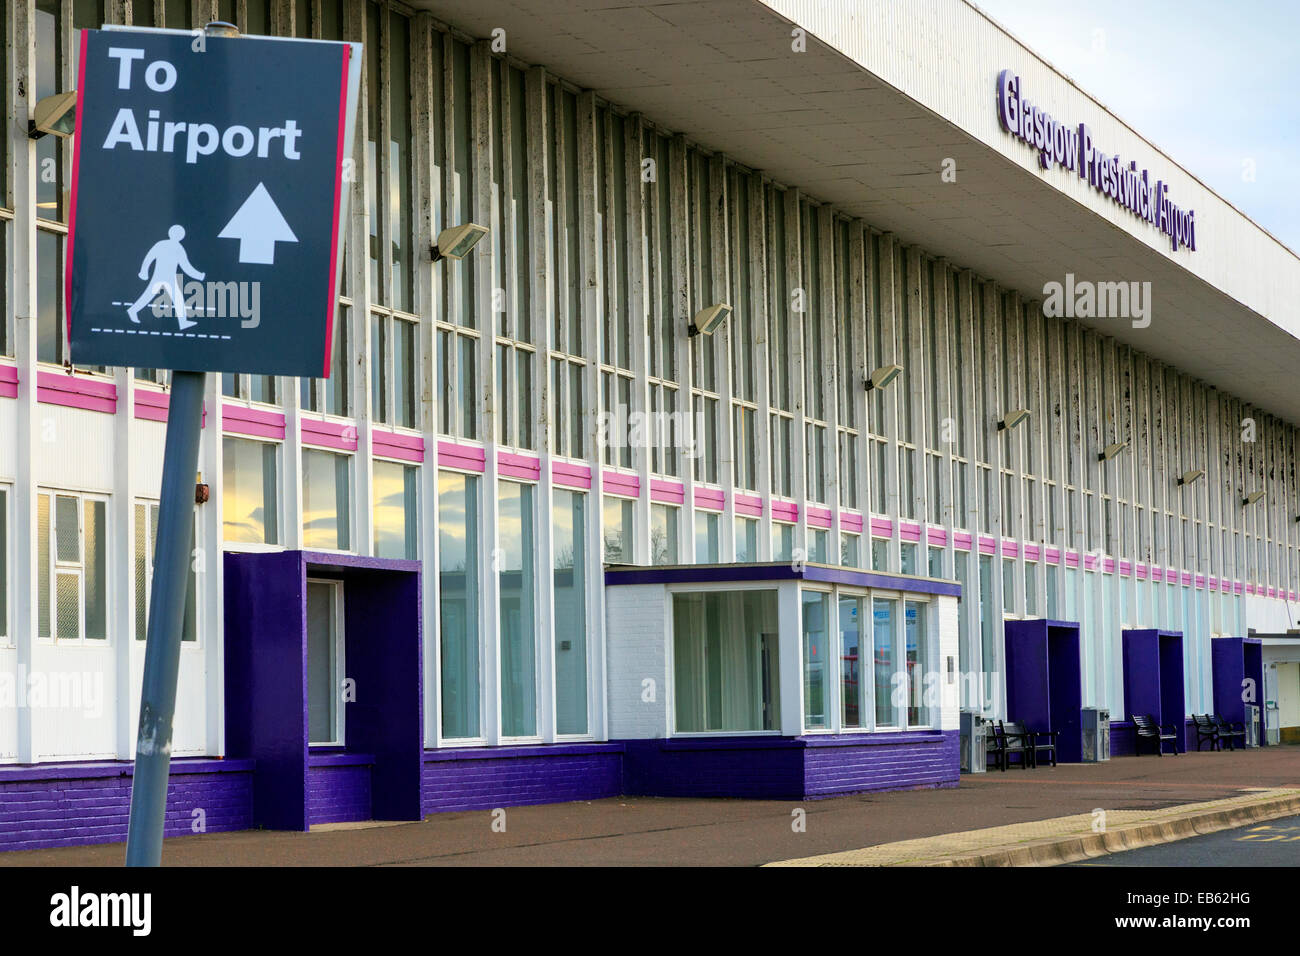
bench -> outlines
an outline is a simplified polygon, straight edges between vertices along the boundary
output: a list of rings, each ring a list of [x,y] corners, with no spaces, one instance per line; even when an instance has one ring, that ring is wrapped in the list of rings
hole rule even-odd
[[[1060,731],[1033,731],[1028,731],[1029,744],[1034,767],[1038,766],[1039,753],[1047,754],[1050,759],[1050,766],[1057,767],[1057,741]]]
[[[1208,714],[1193,714],[1192,718],[1197,737],[1196,748],[1200,752],[1203,743],[1209,742],[1211,750],[1221,750],[1225,737],[1221,732],[1218,724],[1213,716]]]
[[[1212,719],[1217,730],[1220,740],[1228,743],[1230,750],[1235,750],[1239,740],[1241,748],[1245,750],[1246,740],[1246,731],[1244,723],[1237,721],[1229,721],[1216,713]]]
[[[1180,754],[1175,724],[1160,724],[1153,715],[1130,715],[1136,731],[1135,754],[1140,754],[1141,745],[1144,740],[1152,741],[1158,756],[1163,756],[1164,741],[1170,741],[1175,755]]]
[[[1027,770],[1032,764],[1033,751],[1026,747],[1028,736],[1020,724],[998,721],[990,724],[990,732],[986,739],[986,752],[992,765],[1005,772],[1011,761],[1012,756],[1018,754],[1020,758],[1019,765]]]

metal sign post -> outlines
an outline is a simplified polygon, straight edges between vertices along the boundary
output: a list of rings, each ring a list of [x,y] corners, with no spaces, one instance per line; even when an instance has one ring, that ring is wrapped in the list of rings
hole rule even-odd
[[[182,634],[195,504],[195,477],[197,470],[206,373],[176,370],[173,375],[164,453],[159,515],[155,546],[153,582],[149,610],[140,712],[128,829],[126,864],[130,866],[156,866],[160,864]]]
[[[241,37],[230,24],[215,23],[200,31],[111,28],[82,31],[67,263],[68,335],[72,359],[79,364],[172,369],[126,859],[129,867],[160,864],[192,537],[206,371],[328,378],[348,193],[345,183],[361,79],[361,44],[271,37]]]

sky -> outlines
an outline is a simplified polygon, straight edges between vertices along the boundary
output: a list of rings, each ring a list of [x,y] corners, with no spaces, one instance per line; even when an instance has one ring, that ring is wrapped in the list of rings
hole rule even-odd
[[[979,8],[1234,206],[1300,255],[1300,2],[1291,0],[971,0]],[[1137,157],[1140,167],[1153,162]]]

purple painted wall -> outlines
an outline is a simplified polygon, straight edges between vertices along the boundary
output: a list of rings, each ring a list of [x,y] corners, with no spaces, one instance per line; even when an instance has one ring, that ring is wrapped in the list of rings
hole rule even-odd
[[[1262,642],[1257,638],[1221,637],[1211,640],[1212,656],[1213,696],[1216,712],[1228,720],[1247,723],[1247,701],[1242,698],[1246,692],[1244,681],[1254,681],[1254,705],[1262,705],[1263,693]]]
[[[224,612],[226,746],[230,755],[256,760],[254,816],[255,825],[275,829],[302,830],[307,828],[307,779],[306,608],[305,579],[301,552],[245,553],[227,552],[224,557]]]
[[[956,786],[960,777],[958,731],[935,731],[839,735],[814,735],[800,738],[742,737],[625,741],[624,784],[628,794],[693,797],[739,797],[757,799],[806,799],[869,791]]]
[[[632,795],[695,797],[735,797],[761,799],[798,798],[803,792],[803,745],[799,739],[767,736],[626,740],[623,779],[625,792]]]
[[[107,761],[88,763],[0,767],[0,850],[16,850],[125,841],[129,815],[132,763]],[[202,823],[207,832],[242,830],[253,826],[253,769],[251,761],[175,758],[171,763],[164,832],[167,837],[193,834],[197,809],[203,810]]]
[[[1061,762],[1079,762],[1082,758],[1082,693],[1079,626],[1075,623],[1039,619],[1007,621],[1005,627],[1007,706],[1008,720],[1022,723],[1031,731],[1059,731],[1058,758]]]
[[[826,797],[855,792],[958,786],[960,774],[959,731],[909,732],[862,735],[856,740],[851,736],[806,738],[804,777],[804,792],[807,797]]]
[[[372,819],[371,765],[367,762],[348,761],[344,762],[322,761],[313,756],[308,773],[308,824],[362,821]]]
[[[598,799],[622,795],[623,746],[617,743],[587,743],[488,748],[460,748],[425,751],[423,767],[423,813],[428,813]]]

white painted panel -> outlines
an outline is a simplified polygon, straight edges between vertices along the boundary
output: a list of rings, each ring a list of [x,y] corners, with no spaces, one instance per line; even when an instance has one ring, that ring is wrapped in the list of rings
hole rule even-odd
[[[16,446],[17,440],[17,401],[0,399],[0,480],[12,480],[17,474]]]
[[[97,644],[41,644],[34,647],[31,691],[33,752],[40,761],[115,757],[115,731],[112,702],[116,691],[113,648],[107,643]],[[36,695],[35,684],[44,685],[45,697],[43,701]]]
[[[131,481],[134,494],[138,497],[157,499],[160,495],[162,463],[166,427],[165,423],[137,419],[131,430]]]
[[[17,756],[17,715],[16,706],[19,692],[17,669],[17,653],[15,648],[0,648],[0,761],[15,760]]]
[[[35,474],[38,485],[84,491],[110,492],[113,486],[114,446],[114,419],[108,414],[39,403],[36,410],[35,434],[36,446]]]

